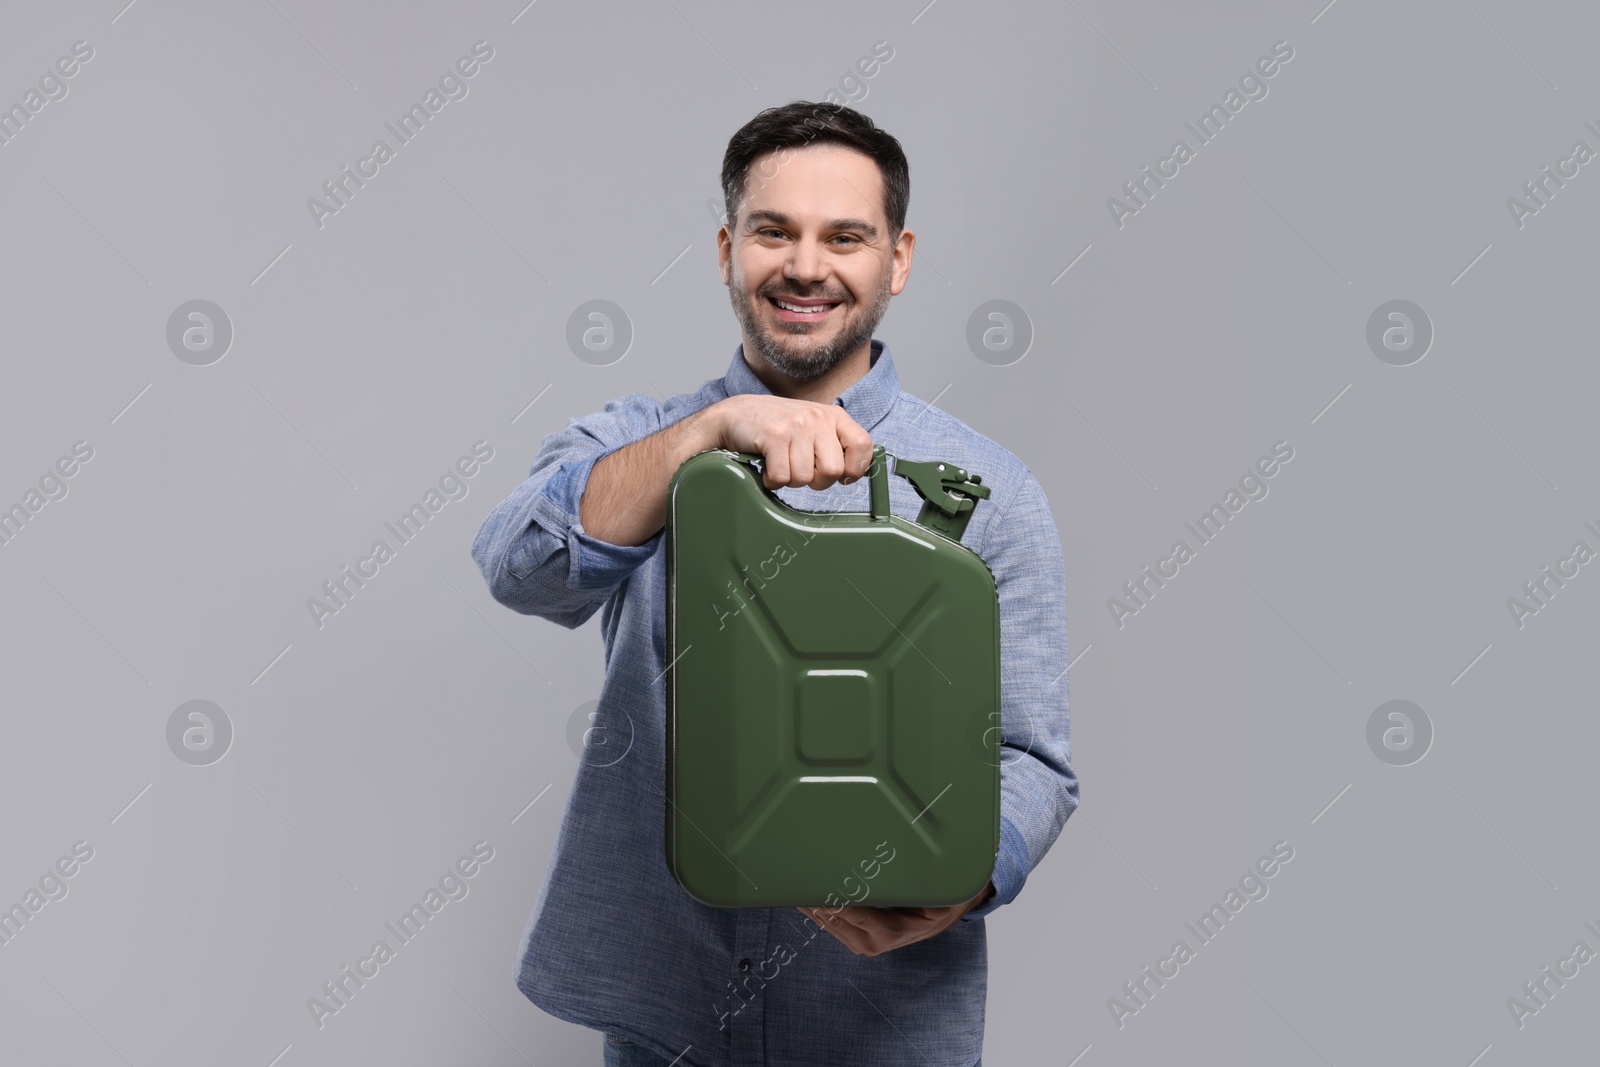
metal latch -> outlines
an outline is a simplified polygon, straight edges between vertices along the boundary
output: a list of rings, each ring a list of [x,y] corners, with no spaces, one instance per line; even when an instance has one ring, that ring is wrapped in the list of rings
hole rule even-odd
[[[887,453],[882,445],[876,445],[874,451],[871,472],[871,513],[874,519],[886,519],[890,513],[885,459],[892,456],[895,462],[892,473],[906,478],[924,501],[916,522],[956,541],[960,540],[971,517],[977,500],[989,498],[991,488],[981,484],[981,477],[953,464],[940,461],[912,461]]]

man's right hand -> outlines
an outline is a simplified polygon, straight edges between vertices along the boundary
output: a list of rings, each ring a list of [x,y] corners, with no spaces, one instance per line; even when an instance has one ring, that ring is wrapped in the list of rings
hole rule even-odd
[[[808,486],[817,491],[836,483],[849,485],[869,472],[874,445],[869,434],[841,406],[760,394],[740,394],[715,403],[708,411],[723,449],[760,454],[763,458],[763,482],[768,489]]]
[[[759,394],[741,394],[712,404],[598,460],[591,469],[579,506],[580,524],[590,536],[617,545],[640,545],[662,529],[666,520],[667,490],[673,475],[688,458],[713,447],[762,455],[763,482],[770,491],[785,486],[824,489],[835,483],[851,484],[870,470],[873,448],[871,437],[841,406]]]

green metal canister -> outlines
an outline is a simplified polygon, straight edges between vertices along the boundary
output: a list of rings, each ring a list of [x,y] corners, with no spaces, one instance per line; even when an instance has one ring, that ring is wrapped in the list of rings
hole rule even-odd
[[[990,879],[1000,841],[1000,621],[996,580],[982,558],[959,541],[976,504],[990,495],[979,477],[949,463],[892,458],[879,444],[874,451],[867,512],[807,511],[790,506],[761,483],[759,455],[716,449],[683,462],[669,485],[665,545],[667,555],[665,841],[668,869],[696,900],[719,907],[839,905],[948,906],[971,900]],[[924,500],[916,523],[890,513],[888,459]]]

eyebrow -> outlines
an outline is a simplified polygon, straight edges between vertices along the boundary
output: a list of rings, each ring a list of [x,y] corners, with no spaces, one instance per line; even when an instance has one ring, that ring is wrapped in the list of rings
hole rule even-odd
[[[753,231],[764,224],[773,223],[786,228],[795,228],[795,223],[790,217],[781,212],[769,209],[759,209],[749,212],[745,227],[747,231]],[[854,230],[860,232],[870,240],[875,240],[879,235],[878,228],[866,219],[854,217],[831,219],[824,225],[829,230]]]

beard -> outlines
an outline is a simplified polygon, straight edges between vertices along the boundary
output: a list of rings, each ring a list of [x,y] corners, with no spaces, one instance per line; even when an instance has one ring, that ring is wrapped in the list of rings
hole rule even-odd
[[[846,294],[834,312],[846,317],[833,340],[814,344],[804,343],[804,338],[818,327],[809,324],[777,322],[777,333],[770,329],[765,314],[755,311],[734,284],[728,287],[733,308],[744,334],[768,365],[796,380],[807,381],[824,376],[855,350],[870,341],[889,304],[892,271],[885,271],[871,303],[852,319],[848,314],[855,305]],[[838,295],[821,290],[814,292],[796,292],[798,287],[779,280],[763,286],[755,293],[755,299],[765,302],[771,297],[794,296],[810,299],[830,299]]]

